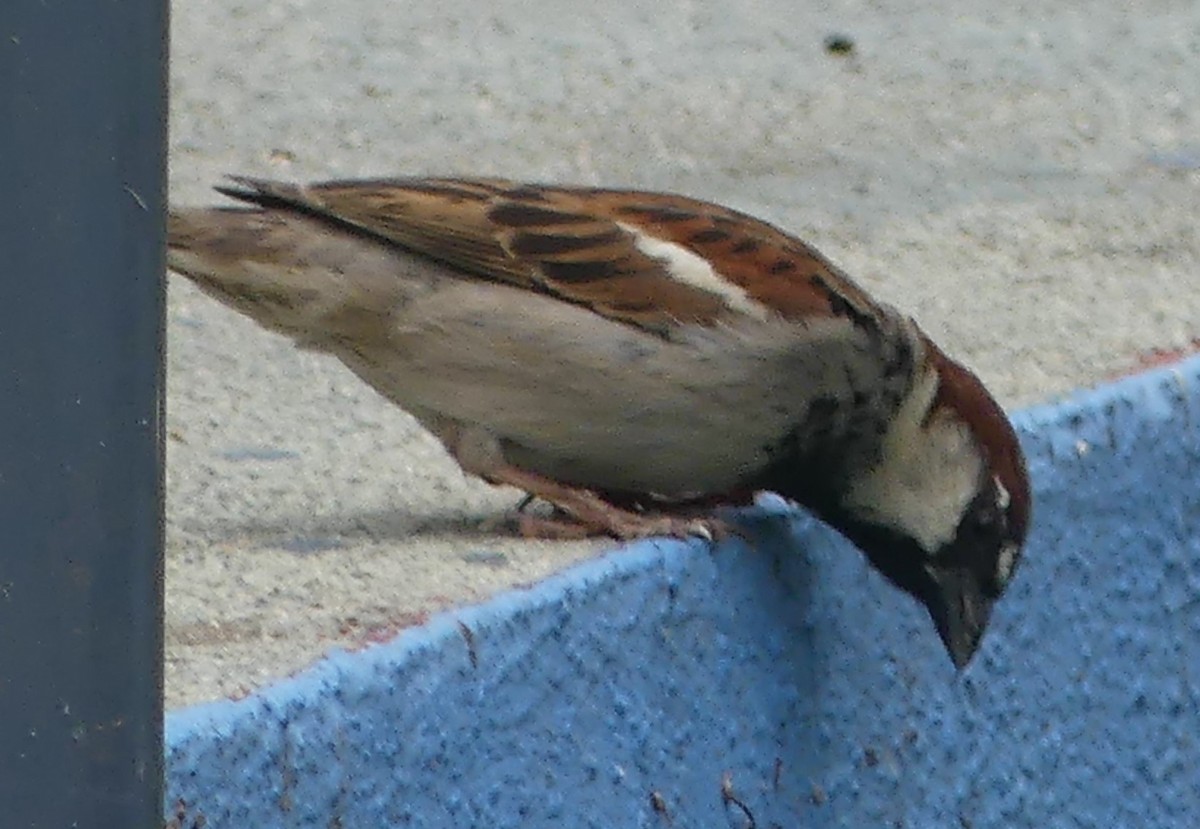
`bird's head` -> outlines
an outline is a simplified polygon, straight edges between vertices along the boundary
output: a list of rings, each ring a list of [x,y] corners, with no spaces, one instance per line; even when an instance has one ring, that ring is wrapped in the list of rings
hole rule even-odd
[[[1016,434],[1003,411],[974,375],[928,344],[931,370],[919,379],[889,427],[876,463],[850,479],[829,521],[863,550],[877,570],[925,605],[955,666],[961,670],[976,652],[995,603],[1004,592],[1018,566],[1028,526],[1031,497],[1024,459]]]

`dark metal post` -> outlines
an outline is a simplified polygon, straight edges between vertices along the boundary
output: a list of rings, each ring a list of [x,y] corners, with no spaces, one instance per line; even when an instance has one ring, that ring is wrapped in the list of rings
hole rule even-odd
[[[167,5],[165,0],[96,3],[4,0],[0,3],[0,825],[7,827],[110,827],[140,829],[162,824],[162,371]]]

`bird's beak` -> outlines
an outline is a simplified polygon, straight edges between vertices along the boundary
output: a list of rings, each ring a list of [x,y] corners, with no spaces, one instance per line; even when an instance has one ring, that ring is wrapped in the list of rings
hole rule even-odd
[[[929,567],[928,571],[936,586],[928,597],[926,605],[944,644],[956,668],[961,671],[968,664],[978,647],[989,620],[994,599],[984,595],[980,589],[978,577],[969,571],[955,568],[941,568]]]

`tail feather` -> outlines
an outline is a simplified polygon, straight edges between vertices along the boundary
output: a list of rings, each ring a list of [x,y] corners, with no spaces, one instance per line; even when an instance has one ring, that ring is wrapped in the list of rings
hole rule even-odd
[[[312,217],[279,210],[236,208],[173,209],[168,218],[168,266],[209,294],[267,328],[294,338],[299,346],[332,351],[339,343],[368,341],[384,336],[392,310],[429,284],[408,259],[385,244],[340,232]]]

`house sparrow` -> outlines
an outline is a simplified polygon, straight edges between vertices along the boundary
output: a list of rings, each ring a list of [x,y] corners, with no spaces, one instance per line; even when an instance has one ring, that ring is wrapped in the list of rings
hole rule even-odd
[[[215,297],[305,348],[329,353],[436,435],[463,469],[495,484],[508,484],[555,505],[574,527],[619,537],[719,532],[725,526],[708,514],[713,506],[744,503],[765,489],[802,504],[858,546],[884,576],[925,604],[956,667],[967,665],[1020,557],[1031,509],[1023,455],[1009,420],[975,375],[945,355],[909,317],[873,299],[812,247],[764,222],[722,206],[667,194],[524,184],[494,179],[407,178],[296,185],[238,177],[219,191],[250,206],[172,211],[169,222],[169,265]],[[523,518],[527,533],[569,530],[563,520]]]

